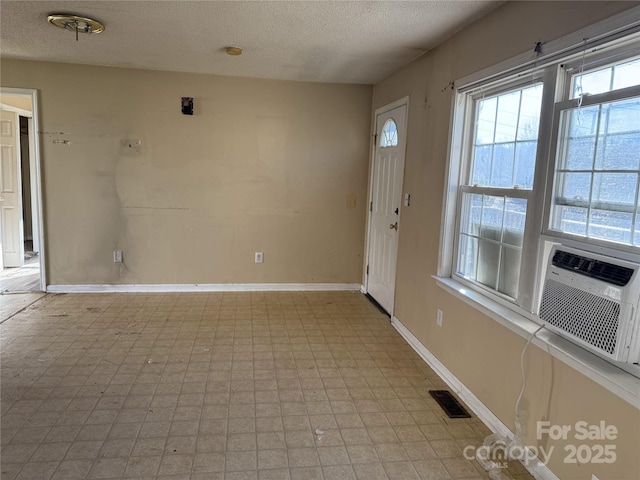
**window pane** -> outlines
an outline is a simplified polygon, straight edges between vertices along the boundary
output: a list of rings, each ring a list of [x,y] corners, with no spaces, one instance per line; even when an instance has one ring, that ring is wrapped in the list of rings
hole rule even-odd
[[[594,72],[581,75],[575,77],[574,84],[573,94],[572,98],[576,98],[582,95],[593,95],[609,91],[611,89],[612,69],[613,68],[610,67]]]
[[[516,138],[516,130],[518,125],[518,121],[520,104],[520,91],[515,92],[498,97],[498,110],[496,124],[495,142],[513,142]]]
[[[640,132],[636,133],[628,133],[609,135],[599,144],[595,162],[595,168],[599,170],[638,170],[640,159]]]
[[[635,200],[638,175],[629,173],[594,173],[593,186],[592,203],[606,203],[617,204],[619,208],[626,206],[632,211],[635,204]]]
[[[542,98],[543,89],[542,85],[538,85],[522,90],[522,96],[518,126],[517,140],[536,140],[538,135],[540,116],[540,109]]]
[[[592,238],[596,238],[618,242],[627,243],[631,243],[631,228],[633,215],[629,213],[614,212],[606,210],[601,210],[593,209],[590,211],[588,236]]]
[[[604,122],[601,122],[600,131],[604,133],[636,132],[640,131],[640,99],[631,99],[603,105],[603,112]]]
[[[470,184],[489,187],[512,188],[516,185],[520,188],[532,189],[533,183],[542,94],[542,85],[538,84],[526,88],[487,98],[476,100],[476,125],[473,141],[473,160],[470,175]]]
[[[392,119],[388,119],[383,126],[382,133],[380,141],[380,147],[390,147],[397,146],[398,144],[397,127],[396,122]]]
[[[465,194],[463,198],[462,209],[461,232],[476,236],[478,236],[479,232],[482,209],[482,195],[474,194]]]
[[[480,236],[486,238],[498,241],[501,241],[502,226],[504,206],[504,197],[500,197],[485,195],[483,195],[482,212],[480,232]]]
[[[521,259],[521,250],[508,247],[501,247],[501,265],[498,286],[498,291],[510,297],[515,298],[517,297],[519,281],[519,274]]]
[[[566,206],[562,205],[555,205],[553,213],[553,219],[554,223],[552,227],[556,230],[578,235],[586,235],[587,212],[588,212],[587,208]]]
[[[480,239],[479,243],[477,277],[476,281],[484,285],[493,289],[497,289],[498,271],[500,263],[499,255],[500,253],[500,245],[496,243],[491,242]]]
[[[489,185],[490,181],[493,150],[493,145],[481,145],[475,147],[473,163],[473,172],[471,184],[474,185]]]
[[[596,157],[596,168],[601,169],[628,170],[637,170],[640,162],[640,109],[640,99],[632,99],[603,105],[602,109],[598,139],[598,149]]]
[[[600,106],[595,106],[579,108],[570,111],[569,136],[571,138],[578,138],[588,136],[596,136],[597,128],[600,110]]]
[[[490,186],[497,187],[512,187],[514,183],[513,180],[513,171],[515,148],[515,143],[508,143],[506,144],[495,144],[493,152],[493,162],[490,181]]]
[[[516,148],[516,156],[515,160],[516,164],[515,171],[515,179],[514,183],[520,188],[529,189],[533,188],[533,178],[535,167],[537,144],[535,141],[526,141],[517,143]]]
[[[527,201],[523,199],[507,198],[505,202],[504,227],[503,238],[503,243],[521,247],[523,242],[524,231],[526,215]]]
[[[477,262],[478,242],[477,238],[461,234],[460,239],[459,251],[458,266],[457,270],[459,274],[467,278],[475,280],[476,276],[475,270]]]
[[[629,62],[620,64],[614,67],[614,73],[613,90],[617,89],[624,88],[640,84],[640,59]]]
[[[497,98],[494,97],[489,99],[478,101],[477,104],[478,113],[477,118],[477,125],[475,139],[475,145],[486,144],[491,144],[494,142],[495,122],[496,118]]]
[[[557,197],[564,202],[569,201],[576,203],[584,202],[588,203],[590,198],[591,178],[591,173],[573,173],[569,172],[560,174],[559,179],[560,192],[563,194]]]
[[[595,136],[589,136],[585,137],[568,138],[567,140],[566,165],[563,167],[570,170],[591,170],[592,168],[595,154],[596,138]]]

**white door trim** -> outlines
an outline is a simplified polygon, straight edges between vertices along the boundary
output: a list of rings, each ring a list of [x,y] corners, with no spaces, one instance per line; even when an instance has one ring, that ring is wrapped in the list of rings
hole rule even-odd
[[[375,138],[377,131],[377,119],[379,115],[401,106],[406,106],[405,117],[405,124],[408,133],[409,104],[410,96],[406,96],[384,106],[377,108],[373,113],[371,137],[373,141],[373,147],[371,151],[369,170],[369,180],[367,202],[367,213],[366,232],[364,257],[365,259],[363,273],[363,287],[362,292],[367,294],[369,290],[368,281],[369,283],[369,277],[367,273],[367,268],[369,264],[369,256],[371,229],[371,209],[374,177],[375,169],[374,170],[375,163],[376,151],[378,147]],[[404,155],[406,161],[406,146],[409,136],[405,134],[405,150]],[[395,304],[395,297],[392,303],[392,307],[389,313],[392,317]],[[403,185],[404,183],[404,171],[403,173]]]
[[[32,108],[31,116],[33,128],[30,129],[30,152],[34,159],[33,165],[35,170],[32,174],[35,179],[35,185],[32,185],[32,198],[36,201],[32,203],[32,214],[35,218],[37,223],[37,232],[40,248],[39,256],[40,268],[40,286],[41,291],[46,291],[47,282],[46,269],[46,247],[44,235],[43,198],[42,177],[41,172],[42,164],[40,155],[39,118],[39,112],[38,93],[36,89],[18,88],[0,87],[0,94],[7,95],[12,95],[27,96],[31,98]]]

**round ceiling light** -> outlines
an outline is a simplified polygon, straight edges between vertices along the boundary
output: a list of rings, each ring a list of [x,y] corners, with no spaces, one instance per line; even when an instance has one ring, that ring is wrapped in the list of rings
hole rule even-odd
[[[236,46],[229,46],[225,48],[227,54],[231,56],[237,56],[241,55],[243,50],[242,47]]]
[[[88,18],[74,15],[62,14],[53,14],[48,16],[48,22],[53,25],[71,32],[91,34],[99,34],[105,30],[105,26],[101,22]]]

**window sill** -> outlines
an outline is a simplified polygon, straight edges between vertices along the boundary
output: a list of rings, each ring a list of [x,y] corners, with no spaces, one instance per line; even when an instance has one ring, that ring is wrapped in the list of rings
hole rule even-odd
[[[624,370],[546,329],[542,329],[531,342],[594,381],[606,389],[637,408],[640,408],[640,378],[629,372]],[[540,325],[526,317],[449,278],[433,276],[438,286],[499,323],[513,332],[527,339],[538,329]],[[637,369],[636,375],[640,375],[640,366],[628,365],[629,369]]]

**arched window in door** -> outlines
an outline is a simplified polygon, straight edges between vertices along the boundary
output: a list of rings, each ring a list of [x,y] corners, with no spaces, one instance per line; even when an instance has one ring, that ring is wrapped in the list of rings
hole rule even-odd
[[[398,145],[398,139],[396,122],[390,118],[384,124],[380,141],[380,147],[392,147]]]

